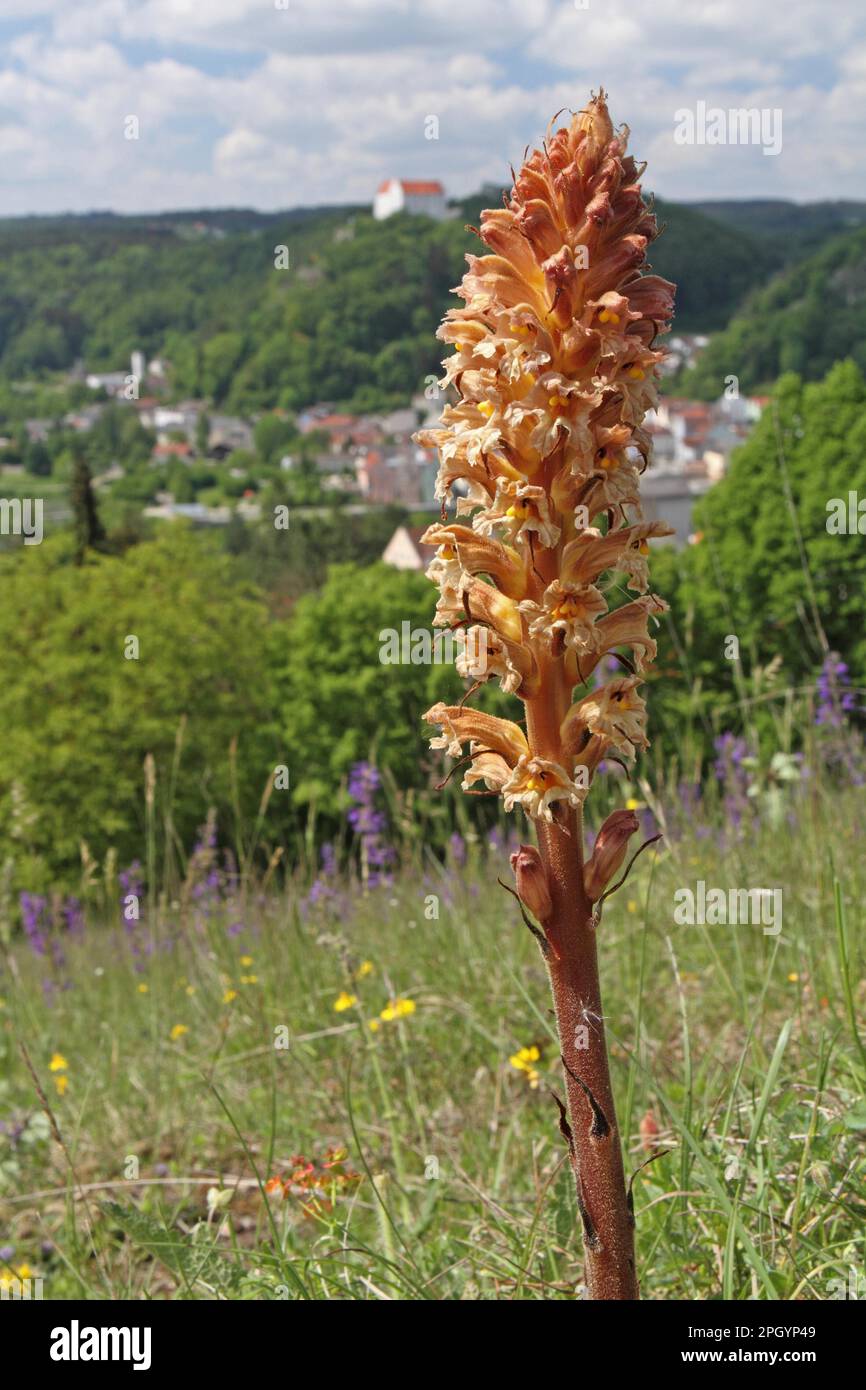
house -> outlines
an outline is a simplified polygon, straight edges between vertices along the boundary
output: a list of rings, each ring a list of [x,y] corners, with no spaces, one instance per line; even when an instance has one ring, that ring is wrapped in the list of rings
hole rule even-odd
[[[668,475],[654,475],[651,470],[643,476],[641,486],[643,515],[647,521],[663,521],[673,528],[675,533],[673,540],[675,545],[682,546],[688,543],[693,533],[692,512],[695,501],[704,495],[712,484],[702,469],[700,474]]]
[[[96,373],[88,374],[85,379],[87,387],[92,390],[102,389],[110,396],[120,395],[128,384],[129,374],[123,370],[118,372]]]
[[[436,548],[420,544],[420,539],[426,528],[400,525],[395,530],[382,554],[383,562],[400,570],[424,571],[433,559]]]
[[[29,442],[43,442],[47,439],[50,432],[54,425],[54,421],[50,418],[33,418],[25,421],[25,428]]]
[[[185,402],[177,405],[168,406],[158,405],[153,409],[151,417],[152,426],[157,432],[162,443],[171,432],[185,433],[189,439],[194,433],[201,404],[194,402]]]
[[[63,417],[63,424],[81,434],[93,428],[100,418],[104,408],[102,404],[96,403],[68,413]]]
[[[168,441],[155,445],[151,453],[152,463],[163,463],[171,459],[192,460],[192,446],[186,441]]]
[[[376,421],[383,435],[390,438],[399,439],[405,439],[411,436],[418,428],[418,413],[411,407],[404,407],[376,417]]]
[[[439,181],[409,180],[390,178],[381,183],[374,198],[373,215],[376,220],[384,220],[395,213],[404,212],[415,215],[425,215],[438,220],[444,219],[449,215],[444,187]]]
[[[209,457],[216,459],[224,459],[237,450],[252,452],[254,448],[254,435],[252,426],[242,418],[232,416],[215,414],[210,417],[210,429],[207,450]]]
[[[431,452],[408,445],[394,448],[360,450],[354,459],[358,490],[367,502],[378,505],[399,505],[410,508],[425,508],[436,509],[439,505],[435,496],[437,468],[435,457]]]

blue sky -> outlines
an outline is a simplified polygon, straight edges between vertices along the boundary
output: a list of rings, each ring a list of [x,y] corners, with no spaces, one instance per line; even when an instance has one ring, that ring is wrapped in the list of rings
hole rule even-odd
[[[0,34],[0,213],[9,214],[109,208],[127,212],[228,205],[264,208],[368,200],[383,176],[439,177],[454,195],[472,191],[485,181],[502,180],[559,107],[580,105],[600,83],[608,90],[613,118],[631,126],[633,153],[650,163],[645,183],[665,197],[688,200],[719,197],[866,198],[866,167],[860,153],[866,113],[866,9],[856,0],[589,0],[586,9],[574,0],[74,0],[4,0]],[[750,106],[781,114],[781,151],[773,156],[752,143],[680,144],[674,138],[678,111]],[[128,116],[139,119],[138,140],[123,137]],[[439,118],[438,140],[424,138],[430,115]]]

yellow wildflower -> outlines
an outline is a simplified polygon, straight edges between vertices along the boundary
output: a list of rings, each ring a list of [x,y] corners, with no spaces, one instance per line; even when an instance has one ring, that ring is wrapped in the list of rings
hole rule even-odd
[[[237,990],[230,988],[225,990],[222,999],[223,1004],[230,1004],[237,996]]]
[[[250,967],[253,963],[253,957],[249,955],[242,955],[239,960],[240,965],[244,967]]]
[[[49,1063],[49,1070],[53,1072],[63,1071],[68,1069],[68,1064],[65,1058],[59,1052],[55,1052],[52,1057]]]
[[[361,962],[356,973],[356,978],[361,979],[365,978],[374,972],[374,966],[372,962],[368,960],[365,960]]]
[[[341,1012],[348,1010],[355,1006],[358,1002],[357,996],[351,994],[344,990],[338,996],[333,1005],[334,1011]]]
[[[57,1094],[62,1097],[66,1092],[68,1085],[68,1076],[61,1074],[55,1076],[54,1079]]]
[[[540,1061],[540,1049],[535,1045],[520,1048],[517,1053],[513,1054],[509,1059],[511,1066],[518,1070],[527,1071],[531,1069],[531,1064]]]
[[[240,983],[244,985],[252,985],[258,983],[258,976],[255,974],[245,974],[240,977]]]
[[[183,1024],[178,1023],[173,1026],[170,1031],[170,1039],[173,1041],[177,1041],[189,1031],[188,1026]]]
[[[26,1262],[19,1265],[11,1276],[7,1272],[0,1273],[0,1289],[5,1293],[11,1290],[15,1290],[20,1281],[28,1280],[33,1277],[33,1272],[30,1266]]]
[[[391,1001],[380,1013],[380,1018],[384,1021],[389,1022],[413,1014],[416,1010],[416,1004],[413,1000],[406,998],[399,998]]]

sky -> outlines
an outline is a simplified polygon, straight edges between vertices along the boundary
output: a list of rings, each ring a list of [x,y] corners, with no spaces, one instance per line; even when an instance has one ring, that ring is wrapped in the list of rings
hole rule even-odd
[[[384,177],[439,178],[453,197],[503,182],[560,108],[580,108],[594,89],[606,88],[613,120],[631,127],[630,151],[649,165],[644,185],[664,197],[687,202],[715,198],[866,199],[866,163],[861,154],[866,113],[866,7],[861,0],[71,0],[0,0],[0,216],[106,209],[129,213],[230,206],[272,210],[304,205],[368,202]],[[747,142],[725,113],[743,107],[765,112],[763,142]]]

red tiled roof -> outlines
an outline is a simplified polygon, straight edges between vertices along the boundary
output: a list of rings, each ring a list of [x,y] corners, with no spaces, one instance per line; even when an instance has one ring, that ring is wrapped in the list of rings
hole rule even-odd
[[[351,415],[339,414],[331,414],[318,418],[315,422],[315,427],[325,429],[349,428],[354,422],[356,417]]]
[[[444,189],[440,181],[408,180],[397,180],[405,193],[410,195],[435,196],[444,194]],[[377,191],[381,193],[387,191],[395,180],[386,178],[380,185]]]
[[[188,442],[175,441],[171,441],[164,444],[156,444],[152,452],[154,457],[179,456],[188,456],[191,452],[191,447]]]

